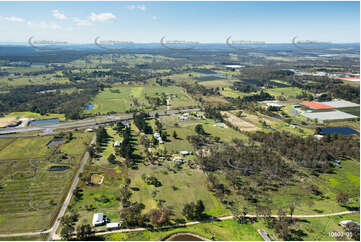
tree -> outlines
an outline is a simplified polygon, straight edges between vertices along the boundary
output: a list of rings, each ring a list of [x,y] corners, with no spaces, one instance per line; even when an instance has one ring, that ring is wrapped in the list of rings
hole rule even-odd
[[[188,219],[197,219],[201,218],[205,209],[205,207],[202,201],[200,200],[198,200],[196,204],[194,202],[188,203],[190,204],[185,204],[182,212],[184,216]]]
[[[143,226],[145,222],[146,218],[146,216],[142,215],[142,211],[145,207],[144,204],[135,202],[130,206],[122,209],[120,214],[121,216],[124,220],[125,225],[130,226]]]
[[[196,217],[200,218],[202,215],[205,209],[205,207],[202,201],[203,200],[198,200],[195,208]]]
[[[60,233],[61,236],[64,240],[69,241],[72,237],[74,230],[75,230],[73,226],[68,224],[67,225],[63,227]]]
[[[95,145],[92,145],[88,147],[87,150],[91,158],[95,158],[96,156],[96,152],[94,146]]]
[[[77,201],[81,200],[83,195],[83,191],[80,187],[76,187],[76,188],[73,193],[75,200]]]
[[[182,209],[182,214],[188,219],[194,219],[193,208],[194,210],[194,203],[192,202],[188,204],[185,204],[183,210]]]
[[[349,194],[346,192],[339,192],[336,197],[337,202],[340,204],[344,205],[348,202],[349,198]]]
[[[353,240],[358,241],[360,241],[360,227],[358,226],[354,223],[347,223],[345,229],[349,232],[351,232],[351,236]]]
[[[289,206],[290,212],[290,216],[292,221],[292,217],[296,206],[295,207],[295,203],[291,203]]]
[[[92,235],[94,231],[93,231],[91,226],[88,224],[82,224],[82,225],[77,227],[76,231],[77,237],[80,240],[86,240],[86,238],[87,238],[91,235]]]
[[[178,136],[175,130],[173,132],[173,138],[176,139],[178,138]]]
[[[172,210],[168,207],[161,207],[163,208],[156,209],[152,209],[148,214],[149,217],[152,224],[159,226],[162,225],[167,224],[170,222],[171,216],[175,215],[174,214]]]
[[[195,127],[195,132],[200,135],[202,135],[206,134],[204,130],[202,125],[201,124],[197,124]]]
[[[110,154],[107,159],[109,163],[114,164],[116,164],[117,163],[116,158],[114,154]]]

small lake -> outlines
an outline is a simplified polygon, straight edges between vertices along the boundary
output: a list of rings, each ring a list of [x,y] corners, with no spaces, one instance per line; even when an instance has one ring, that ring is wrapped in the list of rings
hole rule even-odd
[[[38,120],[31,121],[29,124],[29,126],[38,125],[51,124],[55,124],[59,123],[59,119],[55,118],[54,119]]]
[[[330,134],[338,134],[347,135],[358,134],[358,131],[355,130],[351,128],[347,127],[335,127],[331,128],[321,128],[321,134],[325,135]]]
[[[90,110],[94,108],[94,105],[93,104],[89,104],[85,106],[84,109],[86,110]]]
[[[68,166],[52,166],[47,170],[50,171],[63,171],[71,168]]]

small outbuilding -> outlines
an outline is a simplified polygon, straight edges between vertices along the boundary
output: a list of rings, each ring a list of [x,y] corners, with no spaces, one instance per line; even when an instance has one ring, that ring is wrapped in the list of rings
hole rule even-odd
[[[115,141],[114,143],[114,147],[120,147],[121,143],[120,141]]]
[[[187,151],[180,151],[180,154],[184,156],[191,154]]]
[[[161,137],[161,134],[159,133],[154,133],[154,137],[158,139],[159,138]]]
[[[107,223],[106,226],[107,230],[113,230],[120,229],[121,227],[121,223],[117,223],[113,222],[115,223]]]

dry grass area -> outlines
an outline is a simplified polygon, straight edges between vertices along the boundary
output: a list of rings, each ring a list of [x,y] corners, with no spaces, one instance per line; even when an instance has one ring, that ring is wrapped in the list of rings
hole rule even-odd
[[[226,115],[226,120],[236,127],[237,127],[241,130],[246,131],[253,131],[260,130],[260,128],[259,128],[253,124],[242,119],[234,115],[229,112],[222,112],[221,111],[222,115]]]
[[[242,112],[242,119],[256,125],[259,124],[264,121],[269,125],[274,126],[272,125],[276,125],[280,123],[280,121],[275,118],[271,118],[262,114],[259,113],[255,114],[245,113],[247,112]],[[241,110],[234,110],[230,113],[236,114],[236,113]]]
[[[19,120],[15,117],[2,117],[4,118],[0,118],[0,128],[6,127],[10,124],[16,124],[18,121]]]
[[[209,104],[213,105],[222,104],[229,104],[229,102],[225,99],[223,97],[215,96],[206,96],[202,97],[204,101],[208,103]]]
[[[92,184],[96,184],[99,185],[103,183],[104,177],[104,176],[96,174],[95,174],[91,176],[91,182]]]

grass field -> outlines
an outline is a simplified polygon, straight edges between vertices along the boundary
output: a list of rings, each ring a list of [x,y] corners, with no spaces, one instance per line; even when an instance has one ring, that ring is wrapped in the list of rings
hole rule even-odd
[[[222,141],[227,142],[231,142],[233,138],[237,138],[245,140],[248,140],[246,136],[228,127],[224,128],[216,125],[215,121],[210,119],[204,120],[193,120],[179,121],[177,116],[169,116],[167,117],[162,117],[161,120],[165,127],[164,128],[170,136],[167,138],[171,141],[165,143],[165,146],[168,151],[175,153],[177,153],[183,150],[193,151],[193,147],[191,145],[186,139],[187,136],[194,135],[195,133],[194,129],[197,124],[202,124],[205,131],[211,135],[215,137],[219,137]],[[173,139],[172,135],[175,130],[178,135],[178,139]]]
[[[51,136],[16,139],[0,150],[0,182],[1,186],[0,191],[0,233],[12,233],[41,231],[48,228],[53,220],[75,172],[79,165],[82,155],[85,150],[86,144],[90,142],[91,134],[78,133],[74,133],[74,138],[68,143],[57,148],[47,148],[46,144],[53,138]],[[59,163],[54,160],[54,152],[57,150],[69,151],[68,147],[72,147],[72,151],[67,154],[68,158]],[[48,168],[54,165],[64,165],[70,167],[66,171],[48,172]]]
[[[211,81],[205,81],[199,82],[199,84],[204,86],[208,88],[218,88],[216,87],[221,88],[228,87],[232,86],[232,82],[228,80],[213,80]]]
[[[159,96],[163,93],[168,94],[168,93],[176,95],[176,97],[170,100],[171,109],[185,107],[189,107],[197,105],[183,90],[182,88],[173,86],[169,87],[153,86],[121,86],[105,90],[96,96],[92,103],[94,104],[94,108],[85,112],[92,113],[99,113],[118,112],[123,113],[132,108],[139,109],[143,108],[147,110],[152,110],[152,107],[146,99],[145,96],[155,97]],[[161,109],[166,109],[166,105],[157,107]],[[133,100],[137,100],[137,103],[133,101]]]
[[[284,88],[278,88],[266,89],[265,91],[276,98],[281,96],[286,98],[287,99],[292,99],[297,97],[295,96],[302,94],[303,90],[299,88],[295,87],[286,87]]]
[[[257,94],[259,92],[254,92],[248,93],[242,92],[225,87],[224,90],[222,90],[220,91],[222,96],[236,98],[240,97],[241,99],[244,96]]]
[[[204,223],[186,227],[167,230],[155,231],[146,231],[126,233],[116,233],[105,237],[106,240],[112,240],[145,241],[145,240],[152,241],[158,241],[162,240],[172,234],[185,232],[189,233],[193,233],[201,236],[208,239],[213,240],[248,241],[262,241],[262,239],[255,228],[252,224],[240,224],[232,220],[227,221],[223,221],[207,223]]]
[[[177,173],[170,171],[163,167],[153,166],[145,166],[141,165],[138,170],[133,170],[129,171],[129,177],[132,181],[131,186],[139,188],[139,191],[134,192],[131,198],[132,201],[142,202],[145,206],[144,212],[147,212],[151,209],[157,207],[157,200],[165,200],[167,205],[173,207],[176,217],[181,218],[183,217],[181,212],[185,203],[194,202],[201,199],[204,203],[206,208],[205,213],[212,215],[222,215],[222,210],[216,198],[208,191],[207,184],[207,178],[200,170],[192,169],[176,171]],[[151,174],[157,178],[162,184],[162,186],[157,188],[151,185],[147,185],[141,178],[142,174]],[[173,189],[174,185],[177,189]]]
[[[3,116],[5,117],[9,117],[24,118],[41,119],[50,119],[57,118],[61,121],[64,121],[65,119],[65,115],[63,114],[54,114],[42,115],[38,113],[28,112],[13,112]]]

